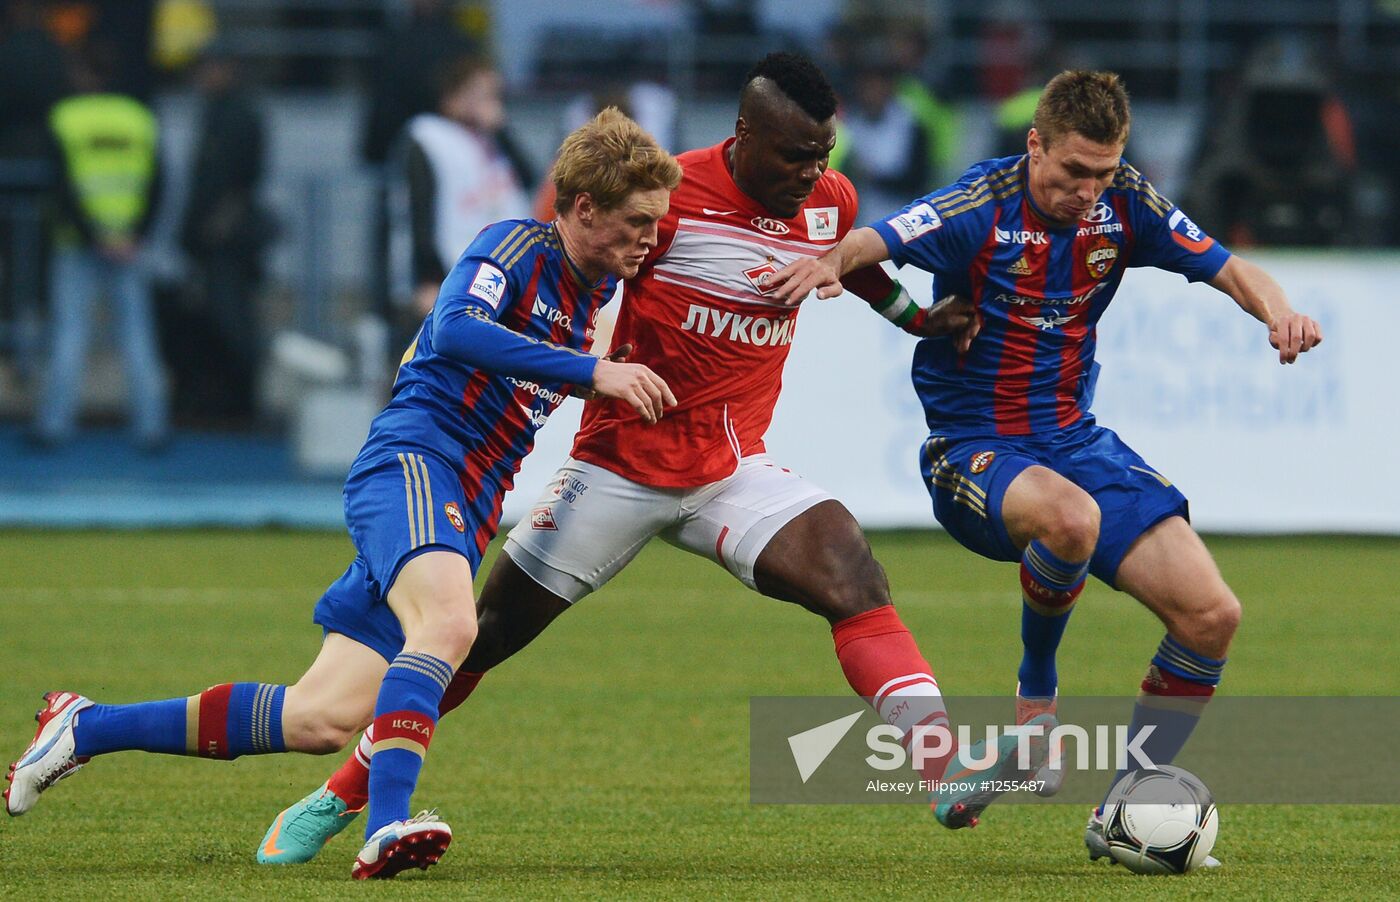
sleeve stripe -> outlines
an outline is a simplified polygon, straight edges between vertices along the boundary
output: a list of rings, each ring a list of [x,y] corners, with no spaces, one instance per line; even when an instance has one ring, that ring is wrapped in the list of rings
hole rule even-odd
[[[544,234],[541,232],[536,232],[511,253],[508,259],[502,259],[502,265],[503,269],[508,271],[518,264],[529,250],[544,239]]]
[[[984,205],[993,199],[991,195],[983,195],[978,199],[962,205],[945,209],[936,208],[940,216],[946,220]]]
[[[1018,176],[1018,166],[1013,166],[1006,169],[1000,170],[977,180],[970,191],[965,189],[958,189],[932,202],[937,210],[940,206],[952,207],[978,198],[990,190],[994,193],[1003,189]]]
[[[1011,192],[1005,189],[1009,186],[1001,186],[975,195],[973,199],[959,205],[957,204],[944,207],[935,207],[938,213],[946,219],[977,208],[994,199],[1003,199]]]
[[[1120,168],[1114,180],[1114,187],[1125,189],[1136,193],[1147,207],[1159,216],[1166,216],[1170,211],[1173,205],[1170,201],[1160,195],[1135,167],[1125,163]]]
[[[499,260],[501,254],[515,241],[522,231],[528,229],[527,225],[522,224],[514,227],[507,236],[488,256]]]
[[[947,195],[933,202],[934,209],[940,216],[949,217],[977,208],[993,198],[1003,199],[1012,192],[1008,189],[1017,182],[1017,171],[1013,169],[1002,173],[997,173],[991,179],[979,180],[976,188],[970,193],[964,192]]]
[[[978,199],[983,196],[989,191],[996,193],[1002,190],[1016,178],[1017,173],[1014,168],[1008,171],[1004,170],[976,181],[971,191],[960,189],[945,195],[933,202],[935,209],[942,213],[941,207],[949,208]]]
[[[526,246],[539,238],[542,229],[534,226],[526,226],[515,240],[509,242],[509,246],[499,252],[491,255],[492,259],[501,260],[502,270],[509,270],[520,258],[517,254],[524,244]]]
[[[518,338],[530,344],[552,348],[580,358],[589,358],[595,355],[568,347],[537,339],[511,329],[490,318],[487,313],[472,305],[467,305],[463,310],[463,315],[470,316],[484,323],[510,333],[513,337]]]

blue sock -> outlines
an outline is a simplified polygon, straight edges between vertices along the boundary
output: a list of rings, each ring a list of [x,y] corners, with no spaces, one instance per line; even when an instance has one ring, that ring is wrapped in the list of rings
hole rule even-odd
[[[230,759],[243,755],[284,752],[281,719],[285,685],[240,683],[222,684],[190,697],[120,705],[93,705],[78,714],[74,724],[75,755],[85,757],[129,750]]]
[[[1188,650],[1168,634],[1161,642],[1144,678],[1129,727],[1129,741],[1148,725],[1154,729],[1139,746],[1154,764],[1170,764],[1185,745],[1221,678],[1226,660],[1209,658]],[[1113,783],[1138,766],[1130,757],[1127,767],[1115,773]]]
[[[402,652],[394,659],[384,677],[375,708],[374,737],[369,773],[369,798],[366,822],[366,839],[391,822],[409,818],[411,799],[437,719],[440,701],[453,676],[453,668],[444,661],[423,653]]]
[[[1074,604],[1085,583],[1089,561],[1066,562],[1054,555],[1038,540],[1032,540],[1023,553],[1020,575],[1023,592],[1022,627],[1023,656],[1018,672],[1021,696],[1028,698],[1051,698],[1055,696],[1058,682],[1055,656]]]

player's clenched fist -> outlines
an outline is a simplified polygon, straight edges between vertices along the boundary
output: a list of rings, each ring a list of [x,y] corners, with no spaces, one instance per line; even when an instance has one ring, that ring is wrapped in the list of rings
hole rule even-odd
[[[1280,317],[1271,322],[1269,328],[1269,336],[1270,344],[1279,351],[1280,364],[1289,364],[1295,362],[1298,356],[1321,343],[1322,333],[1318,323],[1306,315],[1294,312]]]
[[[662,417],[665,407],[675,406],[678,402],[666,382],[645,365],[618,362],[605,358],[599,360],[594,372],[592,387],[599,395],[624,401],[628,404],[648,423],[655,423]]]

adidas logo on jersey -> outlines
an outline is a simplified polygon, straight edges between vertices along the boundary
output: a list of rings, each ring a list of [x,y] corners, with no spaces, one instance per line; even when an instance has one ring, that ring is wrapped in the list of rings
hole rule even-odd
[[[1032,269],[1024,256],[1021,256],[1012,264],[1008,267],[1007,272],[1010,274],[1020,276],[1027,276],[1032,274]]]

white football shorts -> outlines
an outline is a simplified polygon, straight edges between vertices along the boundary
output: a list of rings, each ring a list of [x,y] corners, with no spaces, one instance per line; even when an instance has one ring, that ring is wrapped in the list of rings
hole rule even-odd
[[[504,547],[514,562],[537,582],[571,604],[603,586],[639,553],[648,540],[657,535],[674,545],[716,562],[754,589],[754,567],[760,552],[781,528],[813,506],[833,496],[761,454],[744,458],[735,473],[720,481],[693,488],[658,488],[634,482],[596,465],[570,458],[554,477],[528,515],[509,532]]]

